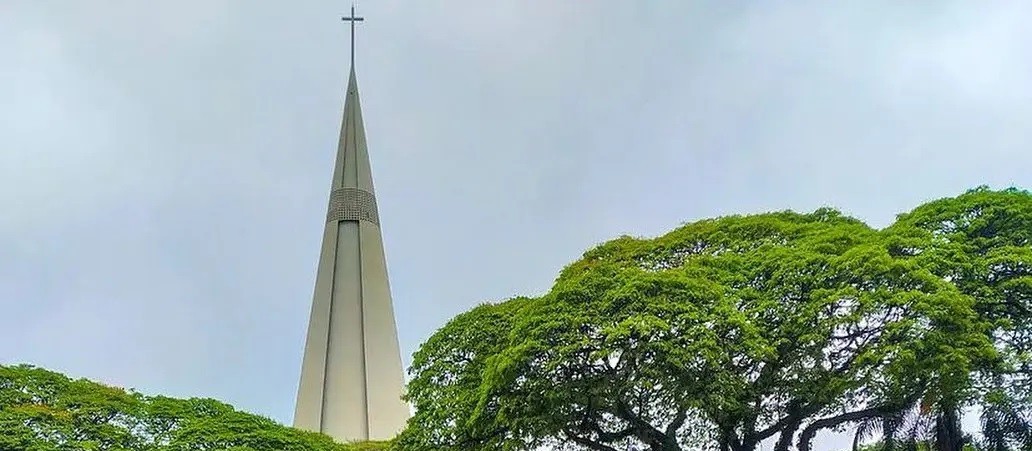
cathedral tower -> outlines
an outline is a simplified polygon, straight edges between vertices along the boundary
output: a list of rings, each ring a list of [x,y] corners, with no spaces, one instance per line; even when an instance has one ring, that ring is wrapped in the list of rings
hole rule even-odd
[[[326,433],[339,441],[376,440],[391,438],[401,431],[410,415],[409,407],[403,400],[404,379],[385,256],[354,67],[354,23],[363,19],[355,17],[353,7],[350,22],[352,26],[352,56],[339,143],[334,167],[298,392],[294,420],[294,427]]]

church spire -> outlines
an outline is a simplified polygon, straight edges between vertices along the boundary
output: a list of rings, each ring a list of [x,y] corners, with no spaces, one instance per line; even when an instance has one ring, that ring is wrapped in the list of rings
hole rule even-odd
[[[351,26],[351,71],[353,76],[354,71],[355,59],[355,26],[356,22],[364,21],[364,18],[355,16],[355,8],[352,4],[351,11],[351,15],[349,16],[342,17],[342,21],[349,21]]]
[[[408,405],[403,400],[404,378],[376,201],[354,67],[354,39],[352,39],[352,58],[336,160],[334,167],[299,386],[294,421],[295,427],[325,433],[340,441],[391,439],[403,429],[410,414]],[[353,7],[351,16],[343,19],[351,22],[353,38],[355,22],[364,20],[355,16]]]

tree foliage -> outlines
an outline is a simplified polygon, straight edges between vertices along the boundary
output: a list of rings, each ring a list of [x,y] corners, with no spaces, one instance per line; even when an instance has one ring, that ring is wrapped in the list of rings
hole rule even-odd
[[[886,232],[892,242],[893,255],[915,262],[955,285],[963,293],[972,297],[977,314],[987,322],[985,333],[994,342],[997,360],[983,360],[977,367],[977,389],[971,397],[940,406],[938,422],[966,406],[977,404],[982,413],[982,448],[994,450],[1015,449],[1032,450],[1032,193],[1014,188],[996,191],[981,187],[955,197],[929,202],[901,216]],[[939,449],[959,449],[960,442],[939,443]],[[939,431],[960,427],[955,421],[937,425]],[[959,431],[952,431],[950,437],[960,437]]]
[[[55,372],[24,365],[14,366],[0,366],[0,451],[105,451],[109,450],[150,451],[193,451],[216,450],[253,451],[362,451],[386,448],[387,444],[337,444],[325,435],[302,431],[280,425],[266,418],[238,411],[226,404],[210,399],[178,399],[161,396],[147,396],[81,379],[74,380]]]
[[[883,431],[888,449],[910,413],[934,417],[927,429],[940,449],[960,449],[959,410],[977,399],[985,408],[989,429],[1008,432],[985,436],[1015,446],[1028,438],[1026,423],[1029,327],[1031,197],[1026,191],[978,189],[956,198],[931,202],[899,217],[895,225],[880,231],[828,208],[805,214],[788,212],[726,217],[690,223],[656,239],[618,238],[593,249],[563,270],[550,292],[542,296],[482,305],[447,324],[419,349],[413,362],[408,397],[418,410],[399,442],[406,450],[535,449],[545,444],[564,449],[612,450],[751,449],[770,439],[778,450],[808,450],[818,431],[848,427]]]
[[[854,450],[1032,450],[1032,194],[1022,190],[979,188],[955,197],[931,201],[899,216],[893,225],[879,231],[831,209],[723,217],[690,223],[654,239],[622,237],[593,248],[563,270],[547,294],[478,306],[439,329],[414,355],[407,396],[418,410],[401,436],[390,443],[336,444],[326,436],[292,429],[213,400],[147,396],[28,366],[0,366],[0,449],[43,451],[86,450],[425,450],[629,450],[676,451],[688,449],[755,450],[761,442],[773,442],[775,451],[809,450],[819,431],[855,429]],[[960,427],[960,413],[974,405],[981,414],[982,426],[976,440]]]

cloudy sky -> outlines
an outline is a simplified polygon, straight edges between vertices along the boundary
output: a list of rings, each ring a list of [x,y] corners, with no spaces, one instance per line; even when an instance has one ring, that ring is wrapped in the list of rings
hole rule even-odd
[[[878,226],[925,200],[954,195],[976,185],[1032,187],[1032,36],[1025,25],[1032,10],[1030,2],[818,2],[441,1],[365,0],[359,3],[358,74],[405,362],[420,343],[452,316],[480,302],[546,291],[559,269],[593,245],[621,234],[656,235],[687,221],[729,213],[834,206]],[[350,5],[340,1],[151,0],[0,0],[0,363],[26,362],[151,393],[214,397],[285,422],[290,422],[343,101],[349,34],[339,17]]]

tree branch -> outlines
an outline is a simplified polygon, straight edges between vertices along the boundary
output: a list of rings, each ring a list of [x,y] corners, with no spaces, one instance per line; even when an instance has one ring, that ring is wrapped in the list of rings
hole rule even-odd
[[[774,451],[788,451],[790,447],[796,431],[799,427],[802,421],[802,417],[798,417],[786,425],[781,432],[779,439],[774,448]]]
[[[615,432],[610,432],[604,431],[596,421],[592,420],[593,421],[586,421],[582,428],[583,430],[587,430],[596,433],[599,441],[609,443],[633,436],[636,429],[633,427],[628,427],[622,430]]]
[[[857,411],[844,413],[836,416],[824,418],[816,421],[804,428],[800,436],[797,446],[798,451],[810,451],[810,447],[812,440],[818,431],[823,429],[830,428],[846,423],[861,421],[874,418],[884,418],[900,410],[902,406],[907,406],[912,404],[915,400],[919,398],[919,394],[914,394],[902,403],[897,404],[881,405]]]
[[[600,443],[572,432],[572,431],[568,430],[564,431],[568,438],[576,443],[596,451],[620,451],[615,448],[602,443]]]
[[[616,404],[616,414],[624,420],[629,422],[636,431],[638,437],[650,445],[658,443],[665,443],[667,436],[662,432],[657,429],[638,415],[634,413],[632,409],[625,403],[623,399],[619,399]]]
[[[687,409],[681,409],[666,429],[666,436],[671,437],[675,436],[677,431],[683,426],[687,419],[688,415]]]
[[[795,424],[794,428],[798,428],[803,419],[814,413],[817,410],[811,407],[805,409],[801,407],[801,402],[794,398],[790,403],[786,410],[788,410],[788,414],[776,422],[765,429],[750,435],[749,440],[754,443],[759,443],[785,429],[790,425]]]
[[[845,423],[865,420],[885,415],[880,407],[876,407],[857,411],[849,412],[832,417],[823,418],[812,423],[802,430],[797,446],[799,451],[809,451],[812,439],[819,430],[836,426]]]

